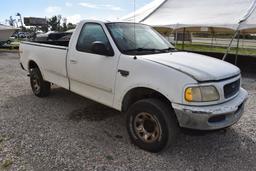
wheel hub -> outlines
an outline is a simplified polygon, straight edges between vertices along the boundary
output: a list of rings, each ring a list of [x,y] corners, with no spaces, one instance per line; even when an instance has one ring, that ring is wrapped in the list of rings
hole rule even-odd
[[[36,92],[40,91],[40,87],[39,82],[37,79],[33,79],[33,81],[32,81],[35,92]]]
[[[155,117],[148,113],[142,112],[144,113],[140,113],[135,117],[134,124],[134,129],[138,137],[143,141],[147,143],[151,143],[154,142],[160,138],[161,134],[161,130],[159,125],[160,125],[158,121]]]

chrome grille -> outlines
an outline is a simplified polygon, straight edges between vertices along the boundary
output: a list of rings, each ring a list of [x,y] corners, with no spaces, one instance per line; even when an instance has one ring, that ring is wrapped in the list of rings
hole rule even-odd
[[[236,81],[228,84],[224,86],[224,95],[226,99],[231,97],[238,93],[238,92],[240,88],[240,79]]]

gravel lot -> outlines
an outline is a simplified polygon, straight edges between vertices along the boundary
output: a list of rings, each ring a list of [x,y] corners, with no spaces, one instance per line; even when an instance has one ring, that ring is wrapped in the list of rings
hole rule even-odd
[[[205,132],[182,130],[175,146],[171,149],[160,154],[152,154],[141,150],[130,143],[125,127],[124,116],[118,112],[57,87],[54,87],[52,93],[49,97],[42,99],[35,97],[30,89],[29,80],[25,72],[20,69],[18,56],[13,53],[0,53],[0,148],[0,170],[100,170],[114,171],[147,170],[145,171],[156,170],[256,170],[256,77],[252,75],[247,75],[244,79],[244,87],[250,92],[250,97],[247,103],[245,113],[240,122],[230,128],[224,130],[211,132]]]

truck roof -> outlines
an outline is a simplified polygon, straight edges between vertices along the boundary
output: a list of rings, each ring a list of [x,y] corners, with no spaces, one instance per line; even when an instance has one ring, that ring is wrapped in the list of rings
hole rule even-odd
[[[107,23],[135,23],[131,21],[130,21],[114,20],[116,21],[104,20],[96,20],[90,19],[86,19],[81,21],[80,20],[79,24],[82,23],[89,22],[102,23],[106,24]],[[143,23],[134,22],[137,24],[141,24]]]

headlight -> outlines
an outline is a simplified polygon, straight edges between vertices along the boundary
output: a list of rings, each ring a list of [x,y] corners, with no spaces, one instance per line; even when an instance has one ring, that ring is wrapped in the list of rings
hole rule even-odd
[[[201,86],[197,87],[190,87],[185,90],[185,100],[189,102],[206,102],[215,101],[219,100],[220,97],[218,92],[216,88],[213,86]]]

